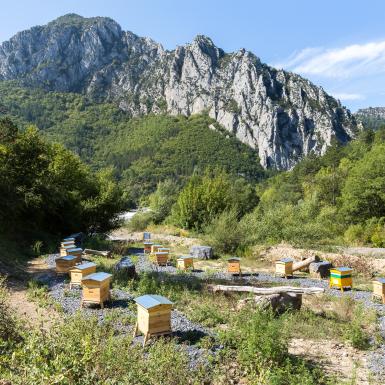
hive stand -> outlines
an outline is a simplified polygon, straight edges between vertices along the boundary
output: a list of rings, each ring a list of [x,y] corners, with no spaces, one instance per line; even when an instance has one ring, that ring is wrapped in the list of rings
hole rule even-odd
[[[143,348],[150,337],[171,334],[171,311],[173,303],[163,296],[150,294],[152,295],[145,295],[135,298],[135,302],[137,303],[137,320],[133,335],[135,337],[141,333],[144,335]]]
[[[275,270],[276,275],[283,276],[286,278],[290,277],[289,276],[293,277],[293,259],[289,258],[283,258],[283,259],[276,261]]]
[[[234,257],[228,259],[228,267],[227,269],[229,274],[237,274],[241,277],[242,274],[240,264],[240,258]]]
[[[382,303],[385,304],[385,278],[378,278],[372,281],[373,285],[373,291],[372,298],[374,298],[378,297],[382,299]]]
[[[352,279],[352,269],[348,267],[338,267],[330,270],[330,281],[329,286],[330,288],[335,287],[339,287],[342,292],[344,291],[344,287],[348,287],[353,288]]]
[[[112,275],[104,272],[100,272],[91,274],[83,278],[81,282],[83,289],[81,304],[81,308],[86,303],[90,303],[99,304],[102,310],[104,307],[104,302],[111,300],[110,293],[110,283]]]

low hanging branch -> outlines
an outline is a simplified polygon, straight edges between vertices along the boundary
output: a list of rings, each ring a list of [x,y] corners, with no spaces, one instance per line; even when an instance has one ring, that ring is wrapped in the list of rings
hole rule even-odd
[[[262,288],[250,286],[240,286],[218,285],[208,285],[209,290],[215,292],[219,291],[234,292],[248,292],[253,293],[257,295],[267,295],[287,293],[302,294],[316,294],[325,292],[323,288],[313,287],[308,288],[300,287],[295,287],[285,286],[266,288]]]

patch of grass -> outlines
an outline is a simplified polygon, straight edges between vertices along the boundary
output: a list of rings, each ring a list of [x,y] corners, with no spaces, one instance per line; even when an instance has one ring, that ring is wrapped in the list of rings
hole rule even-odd
[[[27,293],[27,298],[31,301],[35,302],[36,303],[41,307],[47,308],[53,304],[53,301],[49,295],[48,291],[48,287],[40,282],[34,279],[32,279],[28,282]]]

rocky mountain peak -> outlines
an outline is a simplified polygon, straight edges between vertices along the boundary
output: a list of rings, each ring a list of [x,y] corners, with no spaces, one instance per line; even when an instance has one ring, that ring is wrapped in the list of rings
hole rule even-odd
[[[257,150],[263,166],[281,169],[289,169],[304,156],[313,152],[317,154],[323,154],[334,137],[344,142],[354,136],[357,128],[354,116],[321,88],[297,75],[269,67],[251,52],[242,49],[234,53],[226,53],[215,45],[209,37],[198,34],[191,43],[166,52],[161,45],[148,38],[140,37],[131,32],[123,32],[118,24],[110,18],[84,18],[75,14],[67,14],[44,26],[32,28],[17,35],[0,45],[0,80],[18,79],[25,86],[45,88],[49,90],[80,92],[92,95],[99,100],[111,100],[134,116],[149,113],[191,114],[206,112],[245,143]]]

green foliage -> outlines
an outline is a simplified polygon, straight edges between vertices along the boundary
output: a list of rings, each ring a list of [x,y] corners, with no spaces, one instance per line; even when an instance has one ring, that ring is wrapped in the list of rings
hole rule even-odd
[[[218,216],[204,229],[206,234],[205,238],[208,244],[213,247],[216,252],[227,254],[236,252],[238,248],[242,247],[246,241],[246,234],[245,229],[242,228],[239,223],[239,216],[237,211],[234,208],[229,210],[224,211]]]
[[[33,253],[41,253],[44,242],[48,240],[50,236],[59,236],[76,231],[92,232],[97,231],[106,231],[114,227],[117,223],[117,214],[124,208],[124,202],[121,191],[114,180],[112,170],[103,170],[96,174],[92,173],[90,169],[82,163],[78,157],[59,145],[52,145],[43,140],[36,129],[31,127],[22,132],[18,132],[16,128],[10,128],[11,124],[8,119],[1,119],[0,124],[0,136],[4,139],[0,144],[0,192],[2,196],[0,203],[0,234],[5,234],[13,236],[17,233],[22,234],[25,240],[34,240]]]
[[[238,181],[228,174],[223,171],[213,171],[207,170],[202,176],[194,174],[179,195],[176,203],[173,208],[171,221],[184,228],[199,230],[211,223],[216,217],[226,210],[235,209],[241,217],[256,204],[257,198],[253,190],[243,181]]]
[[[131,231],[142,231],[146,229],[148,225],[152,222],[152,213],[150,212],[138,212],[131,218],[127,225],[127,228]]]

